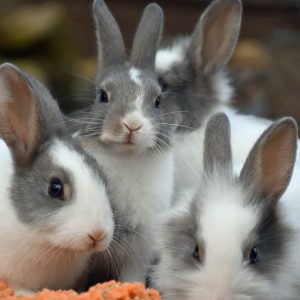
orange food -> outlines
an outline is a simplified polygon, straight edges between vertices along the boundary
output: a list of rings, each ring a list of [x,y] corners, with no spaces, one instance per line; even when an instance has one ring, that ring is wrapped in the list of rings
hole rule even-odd
[[[46,289],[40,292],[33,296],[14,296],[13,291],[5,283],[0,281],[0,300],[68,300],[70,299],[75,300],[161,300],[159,293],[155,290],[151,289],[147,289],[140,283],[118,283],[114,281],[106,282],[108,283],[98,284],[90,288],[89,291],[79,294],[71,290],[67,291],[52,291]]]

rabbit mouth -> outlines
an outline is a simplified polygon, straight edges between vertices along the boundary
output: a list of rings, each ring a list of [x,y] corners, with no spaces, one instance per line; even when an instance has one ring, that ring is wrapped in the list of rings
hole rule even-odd
[[[88,253],[92,253],[101,252],[107,249],[108,244],[104,239],[104,241],[96,243],[92,243],[85,241],[79,242],[77,246],[78,247],[63,247],[62,249],[66,251],[66,252],[75,253],[83,253],[81,254]]]
[[[127,135],[127,137],[125,139],[124,144],[129,145],[134,145],[133,137],[133,133],[131,132],[130,131]]]

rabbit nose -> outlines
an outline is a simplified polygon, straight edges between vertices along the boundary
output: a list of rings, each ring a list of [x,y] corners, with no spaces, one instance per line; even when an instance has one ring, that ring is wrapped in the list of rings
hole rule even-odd
[[[93,245],[95,245],[100,242],[104,240],[106,237],[106,233],[105,233],[102,231],[94,231],[90,233],[89,232],[88,236],[92,242]]]
[[[141,127],[142,129],[143,124],[139,123],[136,123],[128,125],[127,123],[123,122],[123,125],[131,132],[139,130]]]

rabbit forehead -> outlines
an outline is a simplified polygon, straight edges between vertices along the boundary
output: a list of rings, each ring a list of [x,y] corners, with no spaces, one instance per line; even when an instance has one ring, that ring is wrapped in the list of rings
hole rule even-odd
[[[154,73],[146,70],[142,70],[130,65],[127,66],[111,69],[106,72],[98,81],[98,86],[101,90],[101,87],[109,89],[111,93],[121,92],[122,93],[134,93],[142,91],[151,91],[152,88],[156,93],[160,92],[160,87],[158,82],[155,77]]]
[[[207,252],[208,256],[213,255],[224,255],[224,251],[228,251],[229,253],[233,253],[236,251],[242,255],[243,246],[257,225],[259,218],[259,212],[257,208],[248,204],[248,195],[240,186],[232,184],[228,182],[221,182],[217,178],[215,183],[206,188],[201,196],[202,200],[200,205],[199,230],[198,234],[203,239],[205,243],[211,250]]]

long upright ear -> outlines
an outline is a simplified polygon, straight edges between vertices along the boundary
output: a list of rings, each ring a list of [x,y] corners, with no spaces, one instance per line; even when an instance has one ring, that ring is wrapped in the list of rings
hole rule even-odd
[[[189,51],[197,72],[203,72],[206,76],[225,66],[230,58],[236,46],[240,30],[242,11],[242,6],[240,0],[215,0],[205,11],[201,16],[192,35]]]
[[[39,120],[40,116],[38,112],[37,101],[36,96],[29,82],[22,72],[11,64],[5,63],[0,66],[0,135],[9,147],[12,152],[15,162],[19,165],[23,167],[30,162],[32,158],[37,151],[42,138],[42,128]]]
[[[155,64],[155,59],[158,46],[160,41],[163,28],[163,20],[164,18],[162,10],[157,4],[151,3],[145,9],[143,15],[139,24],[134,38],[130,60],[132,64],[136,65],[137,67],[151,69],[149,70],[154,70]]]
[[[100,73],[108,67],[120,65],[124,64],[126,60],[125,48],[122,36],[119,27],[116,22],[103,0],[95,0],[93,6],[93,12],[95,20],[96,27],[96,31],[98,50],[98,72]]]
[[[269,204],[276,205],[277,201],[287,188],[291,178],[295,162],[297,147],[297,123],[291,118],[282,118],[269,127],[261,136],[256,143],[247,158],[240,175],[240,180],[247,186],[252,187],[259,197]]]
[[[230,140],[230,124],[227,116],[223,113],[217,113],[211,117],[207,124],[205,133],[204,148],[204,154],[203,158],[204,170],[206,174],[212,174],[219,173],[223,176],[232,176],[232,158]]]

